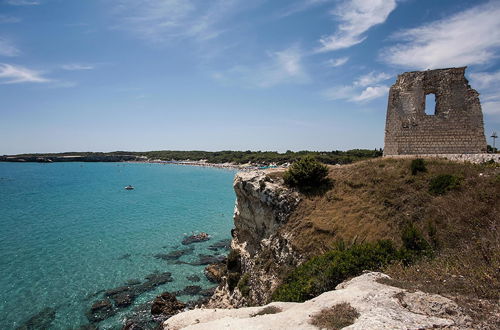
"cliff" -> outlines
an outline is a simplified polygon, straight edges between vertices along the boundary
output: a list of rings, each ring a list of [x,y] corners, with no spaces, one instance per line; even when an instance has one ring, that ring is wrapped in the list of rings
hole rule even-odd
[[[245,324],[259,328],[260,320],[280,322],[282,316],[268,315],[256,318],[249,318],[258,308],[244,309],[232,312],[219,309],[264,305],[271,301],[273,293],[294,269],[298,269],[307,260],[343,245],[348,246],[385,239],[391,240],[397,248],[403,246],[402,233],[404,227],[411,224],[433,250],[432,255],[409,265],[402,263],[389,264],[380,269],[393,278],[385,278],[390,287],[379,288],[405,297],[410,291],[420,290],[432,294],[440,294],[456,304],[470,316],[475,327],[494,329],[500,323],[498,302],[500,289],[498,274],[500,263],[499,217],[500,211],[500,167],[493,164],[478,165],[434,159],[426,160],[426,170],[413,176],[410,169],[411,159],[389,159],[385,158],[329,168],[329,175],[332,185],[328,191],[318,194],[304,195],[286,187],[282,179],[283,172],[274,170],[238,173],[233,181],[237,199],[234,216],[232,248],[222,282],[208,303],[203,307],[209,310],[184,313],[171,319],[176,324],[191,325],[191,316],[209,328],[227,321],[232,328]],[[316,312],[319,307],[314,305],[322,296],[332,300],[332,304],[342,297],[360,311],[362,322],[371,322],[364,310],[382,308],[395,319],[406,319],[400,305],[391,311],[395,299],[387,296],[387,305],[377,305],[377,300],[370,300],[371,308],[357,305],[358,293],[370,297],[372,293],[357,291],[353,286],[349,296],[331,291],[301,305],[277,303],[270,304],[283,309],[283,317],[297,314],[305,328],[310,320],[300,310],[307,307]],[[456,178],[457,184],[436,195],[430,188],[431,183],[441,176]],[[430,310],[435,304],[433,300],[425,303]],[[448,325],[448,316],[439,316]],[[438,302],[445,298],[433,296]],[[166,322],[174,328],[181,326]],[[224,314],[228,319],[219,319]]]
[[[275,171],[261,171],[241,172],[236,175],[233,184],[237,199],[234,214],[234,222],[235,226],[231,247],[235,253],[239,266],[234,273],[240,285],[253,288],[247,294],[243,294],[237,287],[233,289],[227,284],[220,286],[207,306],[216,307],[237,307],[249,304],[262,304],[269,300],[271,294],[279,283],[280,273],[283,268],[293,267],[303,261],[302,256],[294,251],[290,245],[288,233],[281,230],[300,201],[299,194],[285,187],[278,175],[272,175],[280,172]]]

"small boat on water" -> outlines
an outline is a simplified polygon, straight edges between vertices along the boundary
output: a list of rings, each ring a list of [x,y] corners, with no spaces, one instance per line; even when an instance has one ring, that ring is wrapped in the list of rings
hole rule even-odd
[[[126,190],[132,190],[135,188],[133,186],[129,185],[124,188]]]

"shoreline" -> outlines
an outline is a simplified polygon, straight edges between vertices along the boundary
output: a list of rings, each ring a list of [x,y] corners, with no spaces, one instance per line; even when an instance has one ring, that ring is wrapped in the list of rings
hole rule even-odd
[[[149,163],[169,165],[178,165],[189,166],[206,167],[224,169],[232,170],[245,171],[249,171],[262,170],[270,168],[287,168],[283,166],[260,166],[248,164],[221,163],[210,163],[202,161],[173,161],[151,160],[144,160],[142,161],[124,161],[127,163]]]

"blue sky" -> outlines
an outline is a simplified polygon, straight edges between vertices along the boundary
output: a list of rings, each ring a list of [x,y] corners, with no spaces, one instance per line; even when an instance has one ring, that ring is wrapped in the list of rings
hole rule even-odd
[[[500,129],[500,1],[424,0],[162,0],[0,0],[0,154],[35,152],[146,150],[327,150],[383,147],[383,140],[388,88],[394,83],[397,74],[407,71],[468,65],[467,76],[472,86],[480,92],[487,136]]]

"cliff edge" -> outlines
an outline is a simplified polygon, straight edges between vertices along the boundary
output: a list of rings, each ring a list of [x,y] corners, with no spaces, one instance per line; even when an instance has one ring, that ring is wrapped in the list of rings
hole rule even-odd
[[[164,330],[193,329],[214,330],[229,329],[318,329],[314,322],[336,305],[348,303],[357,312],[357,316],[346,329],[406,329],[455,328],[459,326],[466,326],[470,321],[453,301],[438,295],[427,294],[419,291],[411,292],[378,282],[389,277],[381,273],[372,272],[361,275],[337,286],[336,290],[326,292],[315,298],[302,303],[294,303],[276,302],[260,307],[251,307],[236,309],[197,309],[175,315],[164,323]]]

